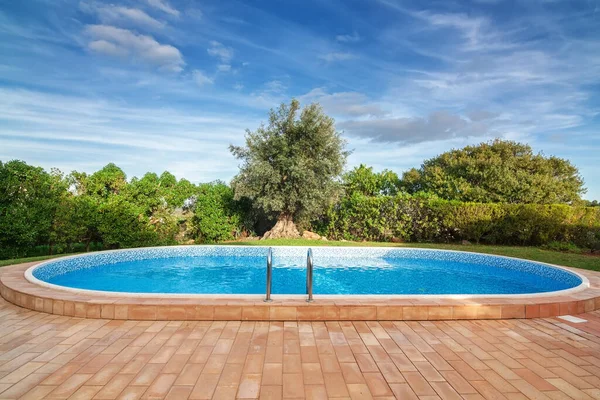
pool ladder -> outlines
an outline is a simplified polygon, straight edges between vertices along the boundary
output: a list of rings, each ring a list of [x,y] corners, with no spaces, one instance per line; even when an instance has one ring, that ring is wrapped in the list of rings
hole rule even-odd
[[[309,248],[307,254],[307,267],[306,290],[306,294],[308,295],[307,302],[312,302],[313,300],[313,265],[314,267],[313,260],[313,255],[312,250],[313,249]]]
[[[310,247],[307,253],[307,267],[306,290],[306,294],[308,295],[307,302],[313,302],[313,270],[314,266],[312,249]],[[272,249],[273,248],[269,247],[267,255],[267,263],[266,286],[266,293],[265,302],[271,302],[272,280]]]
[[[269,247],[267,255],[267,259],[266,290],[266,297],[264,301],[266,302],[270,302],[272,301],[271,297],[272,283],[272,249],[273,248]]]

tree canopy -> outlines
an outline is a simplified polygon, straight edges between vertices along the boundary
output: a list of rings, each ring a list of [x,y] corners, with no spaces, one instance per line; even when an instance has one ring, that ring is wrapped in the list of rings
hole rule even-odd
[[[123,170],[111,163],[91,174],[74,171],[66,176],[54,168],[50,173],[39,167],[31,166],[22,161],[15,160],[4,163],[0,162],[0,258],[89,250],[97,244],[102,248],[113,248],[170,244],[193,241],[206,242],[233,239],[242,224],[238,205],[233,202],[233,192],[229,186],[220,182],[196,185],[184,179],[178,180],[169,171],[159,174],[148,172],[140,178],[134,177],[129,181]]]
[[[39,242],[48,240],[53,219],[57,211],[61,186],[61,177],[55,171],[51,174],[38,167],[30,166],[21,161],[16,160],[5,163],[0,162],[0,249],[8,253],[13,252],[17,249],[33,246]]]
[[[299,235],[293,222],[299,219],[315,217],[325,209],[335,196],[335,192],[339,187],[337,180],[343,170],[348,153],[345,149],[345,142],[335,128],[334,120],[325,114],[319,104],[311,104],[300,110],[300,103],[294,99],[290,105],[283,104],[277,109],[270,112],[268,125],[262,125],[254,132],[247,129],[245,146],[229,146],[234,156],[242,161],[239,174],[234,178],[232,184],[236,199],[249,198],[255,207],[277,218],[278,222],[266,237],[284,236],[291,237]]]
[[[374,172],[372,167],[368,167],[361,163],[360,166],[356,167],[343,175],[343,186],[347,194],[358,193],[366,196],[389,195],[394,195],[398,192],[400,185],[400,180],[398,176],[395,172],[386,169],[378,173]]]
[[[444,199],[473,202],[557,204],[562,203],[568,204],[579,201],[581,194],[585,193],[583,182],[577,168],[567,160],[552,156],[547,157],[540,153],[535,155],[530,146],[512,141],[497,140],[447,152],[424,162],[419,169],[412,169],[404,173],[402,180],[402,187],[410,193],[422,192],[430,192]]]

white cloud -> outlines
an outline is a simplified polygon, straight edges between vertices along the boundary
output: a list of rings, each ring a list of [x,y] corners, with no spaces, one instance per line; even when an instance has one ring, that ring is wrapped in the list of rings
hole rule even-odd
[[[357,120],[350,120],[339,123],[338,127],[343,128],[348,135],[369,139],[376,142],[391,143],[415,143],[445,140],[456,138],[475,137],[482,137],[492,133],[490,128],[487,124],[467,120],[458,115],[452,114],[445,111],[438,111],[431,113],[428,117],[392,118]]]
[[[307,103],[318,102],[324,109],[328,113],[338,116],[366,117],[369,116],[382,116],[387,113],[381,107],[370,100],[366,95],[356,92],[340,92],[329,94],[322,88],[316,88],[298,98],[303,103]]]
[[[219,42],[215,41],[211,41],[210,46],[207,50],[208,54],[212,56],[220,59],[223,64],[227,64],[232,60],[233,56],[233,49],[229,47],[225,47],[224,45]]]
[[[482,28],[488,21],[482,17],[471,17],[465,14],[450,13],[444,14],[433,13],[425,11],[414,13],[414,15],[426,21],[434,27],[451,28],[458,30],[468,40],[469,44],[474,45],[480,41],[480,36]]]
[[[92,50],[101,53],[113,56],[127,54],[140,59],[144,61],[158,66],[162,69],[177,72],[181,71],[185,63],[181,54],[178,49],[173,46],[166,44],[161,44],[152,37],[147,35],[136,34],[129,30],[114,27],[106,25],[87,25],[85,31],[93,39],[87,46]]]
[[[173,8],[166,0],[147,0],[148,4],[153,7],[158,9],[168,14],[178,17],[180,13],[177,9]]]
[[[482,121],[489,120],[497,118],[501,114],[483,110],[476,110],[469,113],[468,114],[469,119],[472,121]]]
[[[220,72],[227,72],[231,71],[231,65],[227,64],[220,64],[219,66],[218,64],[217,70]]]
[[[336,39],[338,42],[351,43],[357,42],[361,40],[361,37],[355,32],[353,32],[353,34],[338,35],[337,34]]]
[[[280,93],[284,92],[287,88],[285,84],[278,80],[273,80],[266,83],[265,82],[264,88],[265,92],[276,93]]]
[[[251,119],[239,113],[212,113],[196,107],[185,109],[181,107],[172,108],[165,104],[147,107],[78,96],[50,94],[34,91],[0,88],[0,120],[3,128],[0,133],[0,160],[23,159],[34,165],[61,168],[64,172],[76,169],[92,172],[111,162],[124,167],[129,176],[140,175],[150,170],[154,172],[170,170],[173,163],[196,163],[198,170],[175,169],[179,176],[195,181],[229,180],[237,171],[237,165],[227,149],[229,143],[242,140],[245,128],[258,126],[259,120]]]
[[[80,9],[86,12],[96,14],[103,24],[118,25],[128,27],[132,25],[149,30],[159,30],[164,28],[164,23],[155,19],[139,9],[131,8],[109,4],[106,5],[101,3],[89,2],[80,2]]]
[[[197,85],[202,86],[208,84],[212,84],[213,80],[203,73],[203,72],[199,70],[195,70],[192,72],[192,76],[194,80]]]
[[[193,19],[199,20],[202,19],[203,15],[203,13],[200,9],[194,8],[189,8],[185,10],[185,15]]]
[[[353,54],[345,52],[329,52],[331,53],[324,54],[320,56],[319,57],[319,58],[328,62],[342,61],[349,60],[355,58]]]
[[[126,48],[120,47],[110,42],[103,40],[96,40],[92,41],[88,44],[88,48],[96,52],[102,53],[113,56],[125,56],[129,54],[129,52]]]

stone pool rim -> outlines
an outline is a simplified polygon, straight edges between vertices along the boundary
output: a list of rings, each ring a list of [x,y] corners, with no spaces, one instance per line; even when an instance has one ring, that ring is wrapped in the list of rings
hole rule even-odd
[[[563,266],[514,257],[468,251],[431,248],[408,247],[346,246],[336,246],[334,248],[357,249],[418,250],[423,251],[471,254],[495,258],[500,258],[536,264],[549,268],[554,268],[575,276],[581,280],[580,284],[575,287],[554,291],[514,294],[338,294],[314,295],[315,303],[320,299],[327,300],[346,299],[350,300],[405,299],[448,299],[455,300],[511,298],[522,299],[568,295],[590,288],[590,282],[586,276],[578,272]],[[63,291],[81,295],[97,296],[110,298],[116,297],[148,299],[155,298],[192,299],[245,299],[258,301],[265,298],[265,294],[217,294],[128,292],[108,291],[76,288],[49,283],[37,278],[32,274],[35,270],[58,261],[74,258],[82,258],[99,254],[149,250],[169,248],[173,249],[199,247],[212,248],[233,247],[238,249],[281,248],[303,249],[308,250],[311,246],[273,246],[225,245],[176,245],[174,246],[157,246],[107,250],[64,256],[41,262],[28,268],[24,273],[25,279],[30,283],[50,289]],[[306,298],[306,294],[272,294],[273,300],[284,300],[288,299],[299,300]],[[330,248],[335,246],[313,246],[315,248]]]

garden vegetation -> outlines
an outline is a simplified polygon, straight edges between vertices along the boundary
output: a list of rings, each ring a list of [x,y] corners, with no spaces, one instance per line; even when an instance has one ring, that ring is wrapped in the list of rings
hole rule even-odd
[[[461,242],[545,246],[561,250],[573,248],[600,249],[600,208],[597,203],[580,199],[585,190],[577,168],[567,160],[536,154],[525,144],[499,140],[444,153],[399,176],[392,171],[375,172],[364,164],[343,174],[348,151],[332,120],[315,103],[302,109],[296,100],[271,112],[268,125],[246,133],[246,146],[229,148],[240,161],[240,172],[229,185],[222,182],[195,184],[166,172],[128,179],[123,170],[111,163],[92,174],[74,171],[66,175],[55,169],[50,171],[16,160],[0,163],[0,259],[105,249],[176,244],[213,243],[249,236],[296,237],[304,230],[314,231],[330,239],[360,241],[406,242]]]

